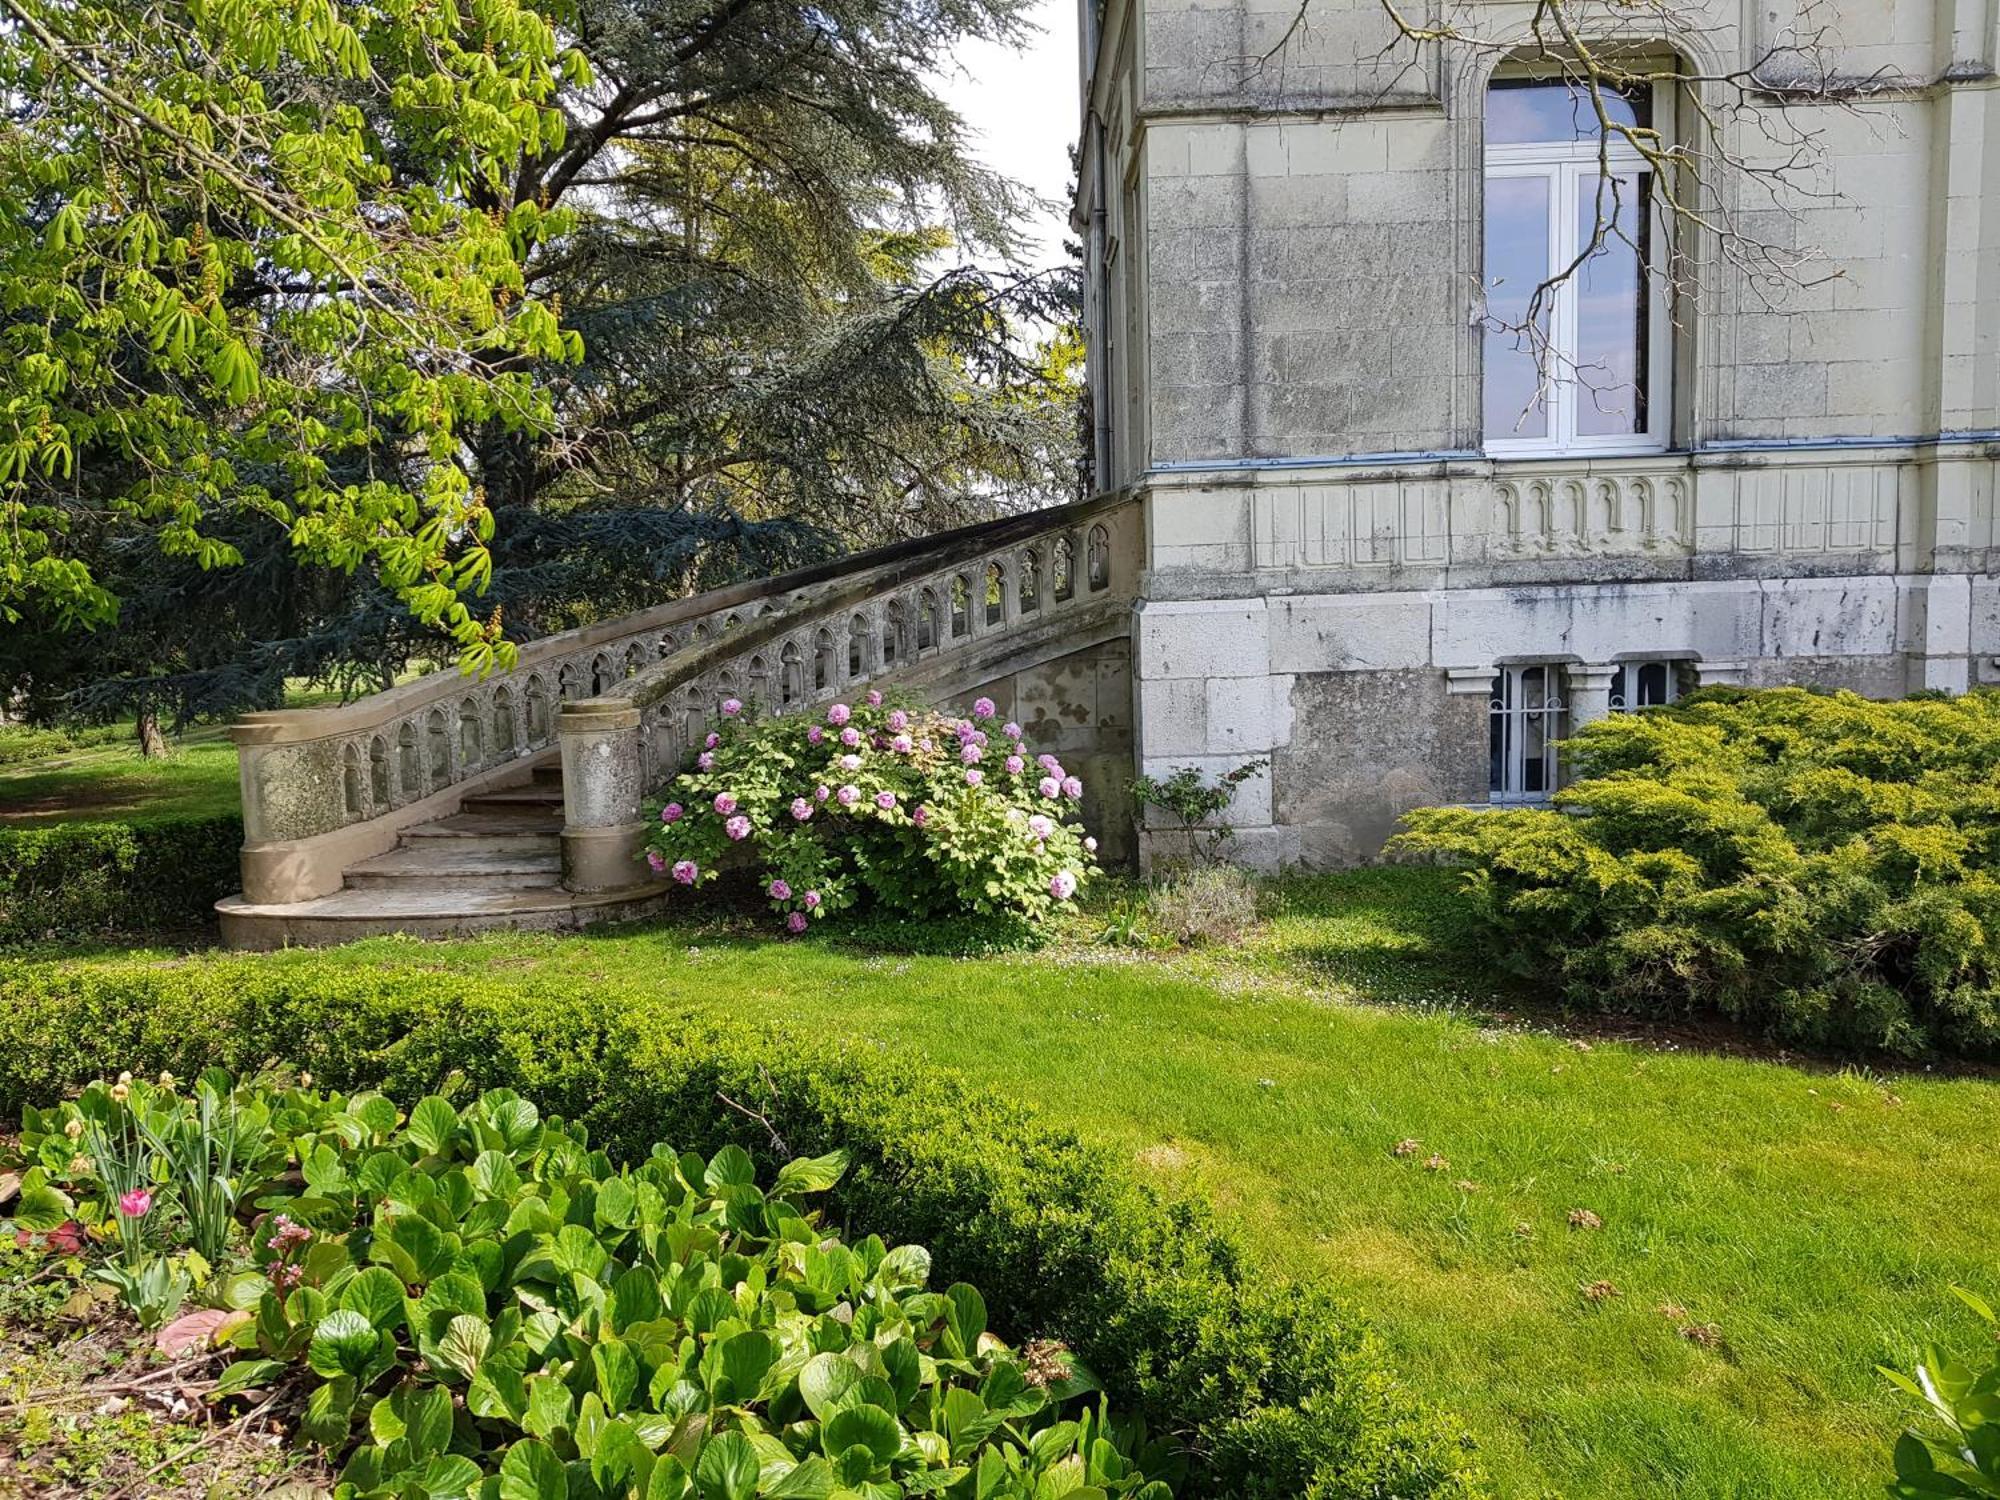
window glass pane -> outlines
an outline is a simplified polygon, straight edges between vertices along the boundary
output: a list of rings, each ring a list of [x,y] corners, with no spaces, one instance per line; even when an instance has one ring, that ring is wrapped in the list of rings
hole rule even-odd
[[[1554,175],[1488,176],[1485,186],[1485,267],[1488,319],[1484,340],[1484,430],[1489,438],[1538,438],[1548,436],[1548,414],[1542,403],[1535,338],[1525,329],[1531,297],[1550,274],[1548,225]],[[1548,327],[1547,297],[1539,326]]]
[[[1585,177],[1578,183],[1575,252],[1587,255],[1576,275],[1576,344],[1573,369],[1560,372],[1574,379],[1576,390],[1576,430],[1581,437],[1640,434],[1647,428],[1646,353],[1648,296],[1641,271],[1647,248],[1649,175],[1635,177]]]
[[[1669,687],[1669,665],[1663,662],[1653,662],[1642,665],[1639,669],[1639,701],[1641,706],[1655,706],[1671,702]]]
[[[1560,142],[1597,138],[1600,130],[1596,109],[1587,89],[1566,83],[1534,83],[1503,80],[1490,87],[1485,135],[1489,144]],[[1643,91],[1627,95],[1603,89],[1600,93],[1612,124],[1642,127],[1650,123],[1650,111]]]

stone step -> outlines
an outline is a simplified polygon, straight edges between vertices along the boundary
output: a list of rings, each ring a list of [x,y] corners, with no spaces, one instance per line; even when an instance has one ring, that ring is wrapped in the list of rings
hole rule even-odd
[[[552,786],[558,788],[562,786],[562,769],[560,763],[537,765],[532,772],[531,784],[537,786]]]
[[[560,882],[561,865],[558,841],[543,834],[533,849],[492,848],[487,840],[441,839],[418,840],[350,867],[345,872],[346,885],[351,888],[445,881],[506,889],[527,889],[554,886]]]
[[[459,937],[494,930],[569,931],[607,921],[630,920],[659,913],[669,896],[658,882],[607,893],[580,896],[557,887],[509,890],[457,880],[439,880],[421,885],[403,883],[348,889],[311,901],[285,905],[255,905],[236,895],[216,904],[224,942],[234,949],[261,949],[346,942],[365,937],[396,934],[435,938]]]
[[[406,844],[413,840],[456,839],[481,841],[505,840],[518,849],[540,848],[562,831],[563,819],[559,810],[552,814],[529,810],[511,810],[499,812],[463,812],[403,830],[400,837]]]
[[[460,805],[461,813],[499,813],[522,812],[561,815],[563,808],[563,794],[560,786],[528,784],[475,794],[464,798]]]

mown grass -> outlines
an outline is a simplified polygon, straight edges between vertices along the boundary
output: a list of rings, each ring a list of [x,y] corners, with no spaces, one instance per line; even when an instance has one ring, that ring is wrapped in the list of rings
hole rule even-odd
[[[1905,1076],[1577,1036],[1551,1024],[1494,1024],[1495,1013],[1537,1015],[1535,994],[1501,989],[1468,941],[1446,874],[1390,868],[1285,883],[1273,918],[1241,948],[1181,956],[1097,947],[1085,918],[1044,952],[973,960],[872,954],[829,940],[770,942],[730,923],[672,923],[570,939],[513,935],[444,945],[379,940],[338,951],[331,962],[493,972],[557,971],[567,982],[635,984],[663,1001],[738,1015],[774,1015],[869,1045],[913,1051],[1035,1100],[1053,1117],[1118,1147],[1168,1186],[1210,1195],[1234,1215],[1256,1250],[1294,1277],[1325,1278],[1374,1318],[1411,1381],[1469,1417],[1503,1497],[1852,1497],[1879,1493],[1903,1410],[1873,1366],[1903,1365],[1926,1339],[1968,1346],[1975,1324],[1945,1291],[1952,1281],[2000,1293],[2000,1083],[1977,1077]],[[270,963],[322,962],[327,956],[271,955]]]
[[[153,761],[141,757],[135,744],[105,745],[0,768],[0,829],[79,821],[141,822],[166,818],[202,818],[234,813],[240,806],[236,748],[218,729],[201,729],[176,742],[168,756]]]

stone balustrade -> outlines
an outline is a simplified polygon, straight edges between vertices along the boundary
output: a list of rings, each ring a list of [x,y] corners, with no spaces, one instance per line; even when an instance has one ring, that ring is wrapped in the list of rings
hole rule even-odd
[[[244,899],[269,905],[305,901],[340,889],[347,867],[394,847],[402,830],[451,814],[463,798],[523,779],[529,764],[561,753],[579,890],[632,884],[629,844],[587,831],[630,822],[624,813],[672,765],[724,696],[737,696],[781,712],[950,650],[1105,600],[1115,591],[1128,609],[1137,575],[1137,511],[1133,504],[1099,500],[1002,520],[730,587],[525,644],[513,669],[476,678],[444,670],[351,704],[247,714],[234,726],[245,824]]]
[[[783,714],[821,705],[871,684],[900,680],[949,681],[955,665],[968,682],[995,668],[1015,645],[1032,638],[1045,654],[1048,635],[1082,644],[1090,627],[1127,630],[1138,581],[1142,519],[1136,501],[1107,497],[989,523],[856,558],[846,572],[802,588],[779,588],[734,631],[683,647],[594,698],[564,704],[559,715],[565,797],[564,886],[591,893],[629,886],[644,833],[640,801],[693,755],[726,701],[734,697],[762,713]]]

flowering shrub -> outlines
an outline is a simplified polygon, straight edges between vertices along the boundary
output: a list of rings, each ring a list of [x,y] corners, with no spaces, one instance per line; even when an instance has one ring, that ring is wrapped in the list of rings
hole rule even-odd
[[[739,848],[756,860],[769,904],[792,933],[865,899],[910,915],[1006,914],[1033,919],[1069,902],[1096,872],[1095,843],[1075,818],[1083,786],[1052,754],[1032,755],[1018,724],[994,725],[995,706],[982,697],[963,720],[923,707],[889,704],[873,691],[862,705],[834,703],[818,722],[796,717],[753,721],[733,698],[692,765],[671,783],[644,856],[655,873],[692,887],[712,879]]]
[[[308,1086],[235,1090],[218,1076],[213,1094],[284,1128],[265,1195],[206,1285],[213,1302],[229,1311],[210,1336],[239,1355],[211,1389],[211,1400],[267,1391],[300,1413],[298,1433],[344,1462],[336,1494],[347,1500],[497,1496],[509,1500],[751,1500],[756,1497],[967,1495],[1002,1500],[1168,1500],[1181,1461],[1137,1424],[1112,1423],[1094,1377],[1061,1344],[1040,1340],[1015,1351],[989,1331],[986,1300],[967,1283],[928,1290],[932,1257],[921,1247],[831,1236],[808,1204],[845,1174],[845,1153],[789,1158],[763,1186],[748,1152],[728,1144],[706,1159],[655,1144],[638,1167],[616,1164],[579,1126],[545,1118],[530,1101],[498,1088],[459,1108],[431,1094],[405,1112],[380,1093],[326,1094]],[[100,1191],[67,1157],[76,1121],[155,1109],[160,1096],[143,1086],[114,1101],[100,1082],[81,1105],[28,1113],[24,1136],[42,1220]],[[63,1253],[83,1248],[72,1228]]]

